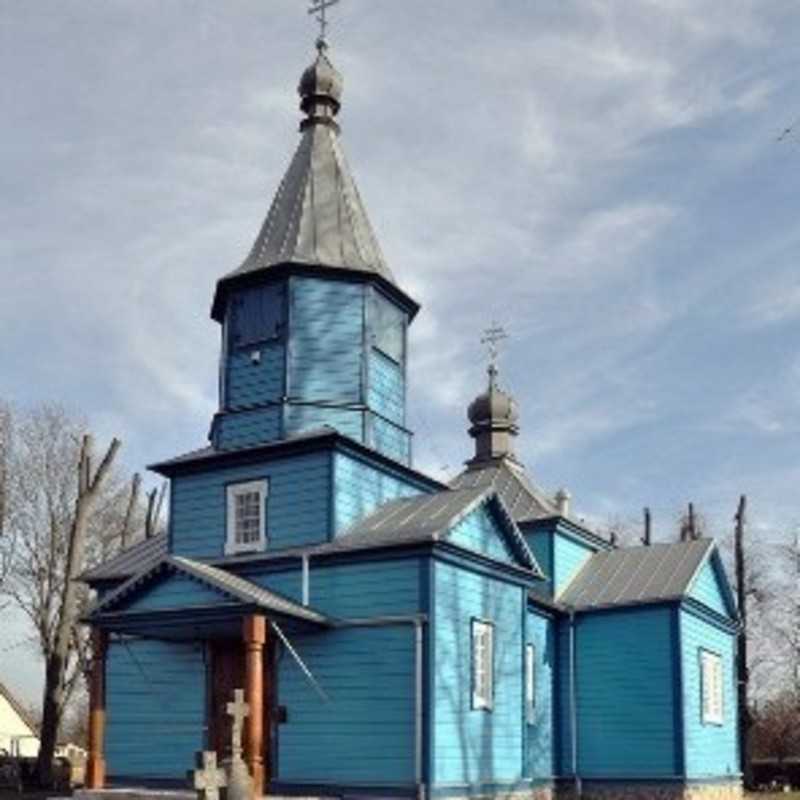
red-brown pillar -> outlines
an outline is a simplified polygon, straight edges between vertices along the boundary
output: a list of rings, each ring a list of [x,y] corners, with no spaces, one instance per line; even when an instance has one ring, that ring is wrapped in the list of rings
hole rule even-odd
[[[89,751],[86,768],[85,784],[88,789],[100,789],[105,786],[106,764],[104,756],[106,674],[106,661],[108,634],[96,628],[92,632],[92,646],[93,652],[90,682],[88,740],[89,738]]]
[[[265,785],[271,777],[265,774],[264,761],[264,732],[263,728],[265,691],[264,682],[264,661],[263,654],[267,639],[267,626],[265,617],[258,615],[252,615],[245,618],[244,623],[243,635],[246,653],[246,676],[245,699],[249,707],[249,713],[246,719],[245,752],[245,759],[252,777],[254,798],[260,798],[264,793]]]

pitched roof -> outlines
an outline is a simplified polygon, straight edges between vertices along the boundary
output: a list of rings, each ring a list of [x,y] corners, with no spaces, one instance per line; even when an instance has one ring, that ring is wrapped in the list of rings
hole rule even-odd
[[[484,502],[496,501],[498,508],[507,520],[517,555],[526,566],[538,574],[539,568],[523,537],[495,491],[481,486],[467,489],[451,489],[438,492],[390,501],[380,506],[371,514],[360,520],[331,542],[306,549],[307,555],[318,555],[372,548],[399,546],[409,544],[441,541],[455,525]]]
[[[0,697],[3,697],[27,727],[36,735],[39,731],[39,727],[29,713],[4,683],[0,680]]]
[[[450,485],[456,489],[476,487],[490,488],[497,491],[509,513],[515,521],[520,522],[557,516],[559,512],[555,502],[531,482],[522,467],[511,463],[506,458],[498,461],[468,468],[453,479]]]
[[[323,625],[328,623],[327,617],[319,612],[299,604],[279,594],[219,568],[183,557],[166,556],[153,565],[143,570],[126,582],[95,607],[90,616],[100,615],[112,607],[121,599],[130,594],[160,571],[165,570],[181,573],[201,582],[222,593],[237,602],[258,607],[283,617],[288,617]]]
[[[260,270],[282,263],[294,262],[375,273],[394,284],[394,278],[383,256],[334,128],[327,125],[310,125],[305,131],[288,169],[278,189],[266,218],[250,253],[241,266],[227,277]]]
[[[586,610],[618,606],[643,604],[680,599],[686,595],[694,578],[714,547],[711,538],[686,542],[664,543],[602,551],[594,554],[557,598],[558,604],[578,610]]]
[[[145,539],[124,550],[107,561],[85,571],[79,578],[87,583],[95,582],[124,579],[148,569],[158,563],[168,552],[168,538],[165,532],[149,539]]]

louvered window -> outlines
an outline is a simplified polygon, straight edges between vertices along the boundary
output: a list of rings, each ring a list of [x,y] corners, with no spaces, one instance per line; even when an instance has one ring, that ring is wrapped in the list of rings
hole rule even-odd
[[[528,724],[534,724],[535,720],[535,692],[536,688],[535,683],[536,678],[535,659],[535,646],[529,643],[525,648],[525,708],[526,720]]]
[[[232,554],[264,550],[266,546],[266,516],[267,482],[262,480],[227,486],[227,537],[225,549],[226,554]]]
[[[229,314],[229,344],[234,349],[248,347],[280,337],[283,326],[283,294],[279,286],[268,286],[241,291],[232,296]]]
[[[405,349],[405,339],[406,315],[386,299],[379,292],[375,291],[371,295],[369,310],[369,321],[373,346],[385,355],[399,364],[403,364]]]
[[[720,655],[701,649],[700,651],[702,720],[703,724],[709,724],[720,725],[724,724],[724,695],[722,659]]]
[[[472,707],[475,709],[492,710],[493,706],[494,682],[494,671],[493,667],[494,653],[494,627],[491,623],[480,620],[472,620]]]

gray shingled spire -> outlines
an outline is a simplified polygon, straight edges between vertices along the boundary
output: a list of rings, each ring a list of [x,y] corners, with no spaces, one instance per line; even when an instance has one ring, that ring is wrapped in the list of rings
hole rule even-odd
[[[302,138],[290,165],[279,187],[265,221],[249,255],[238,269],[226,276],[224,281],[282,264],[293,263],[374,273],[393,284],[394,278],[385,261],[339,142],[337,117],[342,91],[342,78],[329,59],[325,42],[320,39],[317,59],[302,75],[298,89],[301,100],[300,106],[306,115],[300,126]]]

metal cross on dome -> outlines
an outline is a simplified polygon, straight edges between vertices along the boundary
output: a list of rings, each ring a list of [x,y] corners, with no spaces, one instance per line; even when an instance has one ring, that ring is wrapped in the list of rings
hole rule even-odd
[[[510,337],[504,328],[493,320],[491,326],[484,330],[481,343],[487,345],[489,356],[489,364],[488,371],[492,382],[497,373],[497,360],[499,353],[499,343]]]
[[[341,0],[310,0],[310,7],[308,11],[308,15],[315,15],[320,27],[319,41],[324,43],[328,24],[326,13],[327,9],[337,4]]]

